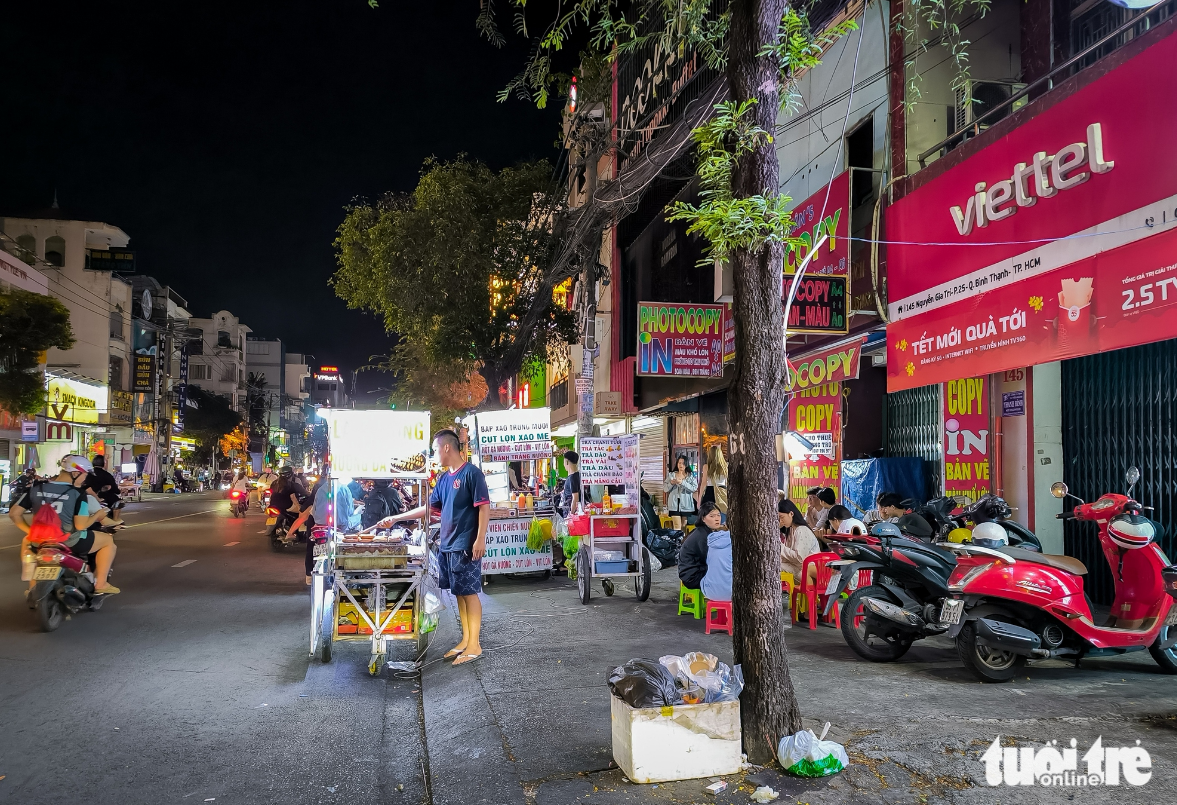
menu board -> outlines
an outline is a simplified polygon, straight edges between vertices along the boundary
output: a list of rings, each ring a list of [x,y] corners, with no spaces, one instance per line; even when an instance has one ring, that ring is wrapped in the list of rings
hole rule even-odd
[[[479,413],[477,417],[477,442],[480,459],[484,462],[501,462],[540,460],[552,458],[552,443],[550,431],[550,408],[535,408]]]
[[[609,437],[585,437],[580,440],[580,461],[579,468],[583,485],[625,485],[628,493],[636,494],[639,482],[638,461],[639,435],[626,435]]]
[[[527,547],[527,537],[532,521],[529,517],[503,520],[492,520],[488,523],[486,539],[486,552],[482,561],[482,574],[488,575],[517,572],[529,572],[551,570],[553,563],[551,543],[545,543],[544,547],[537,551]]]

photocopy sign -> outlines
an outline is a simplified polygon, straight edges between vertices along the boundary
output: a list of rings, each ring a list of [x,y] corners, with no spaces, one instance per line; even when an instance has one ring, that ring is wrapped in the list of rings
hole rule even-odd
[[[723,372],[725,321],[725,305],[679,305],[649,302],[640,302],[638,309],[638,361],[637,374],[646,376],[721,377]]]
[[[552,444],[550,432],[550,408],[535,408],[482,413],[477,416],[477,435],[479,455],[484,462],[526,461],[548,459],[552,454]]]

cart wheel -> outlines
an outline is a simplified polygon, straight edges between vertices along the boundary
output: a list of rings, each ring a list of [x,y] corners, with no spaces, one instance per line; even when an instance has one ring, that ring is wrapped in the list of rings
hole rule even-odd
[[[612,580],[607,578],[602,580],[602,585],[606,596],[612,596],[615,591],[615,586]]]
[[[582,604],[587,604],[590,599],[591,571],[588,553],[586,549],[581,549],[577,554],[576,558],[577,578],[578,588]]]
[[[642,567],[641,574],[635,578],[635,587],[636,595],[639,601],[643,602],[647,600],[650,593],[652,581],[652,574],[649,550],[643,546],[642,551]]]
[[[544,572],[542,576],[542,580],[547,580],[551,579],[553,575],[553,571],[550,569]]]
[[[482,575],[482,584],[484,587],[491,584],[492,577],[488,575]]]
[[[373,656],[368,666],[369,674],[374,677],[379,676],[385,664],[386,659],[386,655],[382,653]]]

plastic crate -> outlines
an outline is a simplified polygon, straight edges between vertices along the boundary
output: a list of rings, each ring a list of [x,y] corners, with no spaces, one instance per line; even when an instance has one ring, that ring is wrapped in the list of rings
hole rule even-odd
[[[595,565],[595,573],[600,574],[608,574],[625,573],[629,572],[629,566],[630,564],[628,560],[622,560],[620,561],[598,561]]]
[[[633,520],[624,518],[601,517],[597,519],[593,525],[593,534],[597,537],[628,537],[632,535]]]

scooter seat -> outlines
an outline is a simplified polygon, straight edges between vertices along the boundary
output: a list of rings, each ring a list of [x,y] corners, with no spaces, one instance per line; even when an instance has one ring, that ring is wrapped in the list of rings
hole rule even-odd
[[[1026,550],[1020,548],[1008,547],[1000,550],[1006,554],[1018,561],[1024,561],[1049,566],[1076,575],[1087,575],[1087,569],[1083,562],[1076,558],[1064,555],[1050,555]]]

